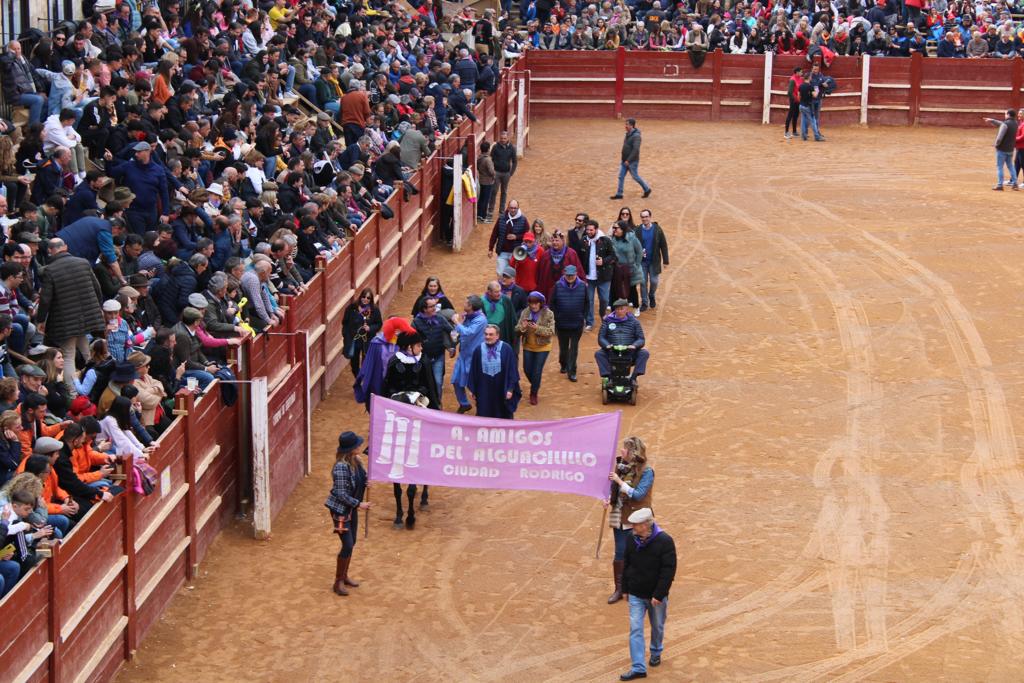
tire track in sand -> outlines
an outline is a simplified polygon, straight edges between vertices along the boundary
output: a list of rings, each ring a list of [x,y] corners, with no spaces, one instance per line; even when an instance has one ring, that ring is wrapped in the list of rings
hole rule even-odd
[[[803,552],[803,564],[812,564],[818,555],[823,555],[833,563],[827,574],[808,570],[795,563],[772,583],[774,590],[761,589],[711,614],[719,617],[709,623],[736,616],[726,623],[697,633],[697,629],[709,624],[707,615],[668,624],[665,642],[672,652],[684,652],[754,626],[827,584],[832,588],[834,620],[838,647],[856,648],[856,606],[863,603],[866,638],[873,647],[884,647],[886,640],[885,581],[888,559],[888,537],[886,531],[888,513],[871,463],[878,458],[880,423],[881,387],[873,378],[874,359],[866,313],[830,268],[790,239],[766,228],[763,223],[721,198],[716,203],[789,256],[793,256],[827,295],[833,309],[847,363],[847,412],[846,431],[823,456],[824,460],[840,459],[845,467],[846,491],[827,490],[816,532]],[[621,661],[621,654],[614,653],[562,673],[560,677],[584,679],[604,674]],[[865,520],[872,530],[866,541]],[[829,476],[832,467],[821,470]]]

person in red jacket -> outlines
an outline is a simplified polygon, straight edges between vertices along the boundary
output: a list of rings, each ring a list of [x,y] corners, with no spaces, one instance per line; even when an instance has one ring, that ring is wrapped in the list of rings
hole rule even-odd
[[[527,292],[537,290],[537,270],[540,259],[545,254],[545,249],[536,242],[535,235],[532,231],[526,233],[523,238],[523,246],[526,250],[526,257],[520,261],[513,260],[512,264],[516,272],[516,282]]]
[[[1015,162],[1014,160],[1015,181],[1019,178],[1024,170],[1024,109],[1020,109],[1017,114],[1018,124],[1015,141]],[[1018,181],[1018,185],[1023,184]]]

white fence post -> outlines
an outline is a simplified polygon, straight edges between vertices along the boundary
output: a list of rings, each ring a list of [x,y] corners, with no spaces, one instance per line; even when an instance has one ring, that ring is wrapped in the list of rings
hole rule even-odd
[[[862,56],[862,73],[860,113],[860,123],[865,126],[868,122],[868,106],[870,79],[870,55],[866,54]]]
[[[766,125],[770,123],[773,62],[773,53],[767,50],[764,56],[764,76],[763,101],[762,124]]]
[[[461,147],[454,153],[453,160],[453,220],[452,247],[453,251],[457,252],[461,252],[462,248],[462,237],[461,233],[463,208],[462,209],[463,191],[462,176],[463,172]],[[443,200],[447,200],[446,196]]]
[[[526,83],[525,78],[519,78],[518,83],[517,110],[517,133],[516,138],[517,152],[517,156],[521,158],[524,154],[526,129],[527,122],[525,120],[526,92]]]
[[[268,405],[268,389],[266,376],[251,378],[250,388],[250,408],[252,440],[253,476],[253,516],[254,534],[257,539],[264,540],[270,538],[271,524]]]

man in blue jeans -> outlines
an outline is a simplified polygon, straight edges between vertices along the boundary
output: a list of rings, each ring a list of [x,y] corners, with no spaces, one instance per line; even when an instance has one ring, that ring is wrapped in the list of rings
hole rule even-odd
[[[1011,188],[1016,191],[1018,187],[1013,166],[1013,160],[1018,123],[1016,110],[1011,108],[1006,111],[1006,118],[1001,121],[996,119],[983,117],[986,122],[998,127],[997,135],[994,145],[996,151],[997,183],[992,190],[1003,191],[1004,180],[1003,169],[1007,170]]]
[[[802,140],[806,141],[809,125],[813,130],[815,141],[823,141],[824,139],[820,132],[815,106],[818,92],[816,88],[811,84],[810,80],[805,80],[799,87],[801,123],[801,134]]]
[[[651,193],[653,189],[639,176],[638,169],[641,141],[641,135],[636,126],[635,118],[628,118],[625,123],[625,136],[621,152],[621,159],[618,174],[617,192],[609,198],[615,200],[623,198],[624,182],[627,171],[643,190],[643,197],[647,198]]]
[[[608,310],[610,295],[610,286],[617,260],[612,241],[599,230],[597,221],[588,218],[585,229],[585,236],[581,253],[581,259],[587,284],[586,295],[587,308],[585,322],[587,332],[592,329],[594,322],[594,296],[596,291],[598,296],[599,306],[599,316],[603,317]]]
[[[630,654],[632,662],[632,668],[620,676],[620,680],[629,681],[647,677],[647,666],[660,666],[668,597],[676,569],[676,553],[673,539],[657,525],[650,508],[641,508],[628,517],[628,522],[633,525],[633,535],[626,543],[622,581],[622,593],[628,596],[630,623]],[[644,616],[649,619],[651,626],[650,659],[645,662]]]

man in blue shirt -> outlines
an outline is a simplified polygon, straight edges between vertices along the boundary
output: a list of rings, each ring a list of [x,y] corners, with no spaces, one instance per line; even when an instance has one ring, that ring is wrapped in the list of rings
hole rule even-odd
[[[120,284],[126,283],[121,271],[117,253],[113,244],[113,237],[124,234],[124,223],[121,217],[123,210],[118,202],[109,202],[104,210],[104,218],[84,217],[66,226],[55,235],[67,245],[69,253],[84,259],[93,265],[99,258]]]
[[[135,158],[118,163],[108,163],[108,173],[121,184],[129,187],[135,195],[134,201],[127,207],[126,218],[132,232],[142,236],[147,230],[154,229],[158,220],[166,220],[170,205],[167,180],[164,166],[151,160],[152,148],[148,142],[139,142],[133,148]],[[108,162],[112,162],[112,157],[108,154]]]

